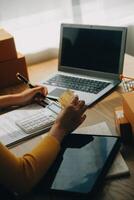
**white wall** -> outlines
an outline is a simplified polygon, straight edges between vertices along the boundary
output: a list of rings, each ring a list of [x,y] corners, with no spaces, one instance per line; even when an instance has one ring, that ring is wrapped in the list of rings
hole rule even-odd
[[[41,60],[46,59],[57,56],[58,52],[59,41],[60,25],[63,22],[72,22],[72,0],[65,1],[67,0],[37,0],[0,0],[0,27],[4,28],[14,36],[16,44],[17,50],[25,54],[28,62]]]
[[[128,28],[127,39],[126,52],[131,55],[134,56],[134,22],[133,22],[129,24],[128,23]]]
[[[82,24],[83,23],[88,24],[99,24],[103,25],[120,26],[124,26],[128,27],[127,41],[126,48],[126,52],[134,56],[134,0],[82,0],[80,1],[81,7]]]
[[[19,17],[26,16],[33,14],[34,14],[50,10],[59,9],[57,8],[62,7],[65,2],[64,0],[30,0],[0,0],[0,20],[6,20]]]
[[[60,24],[63,22],[76,23],[106,25],[128,26],[128,33],[127,46],[126,51],[134,56],[134,41],[133,37],[134,33],[134,0],[48,0],[0,0],[0,27],[4,28],[8,31],[13,34],[16,42],[17,49],[26,55],[27,55],[28,61],[31,62],[32,55],[34,55],[34,61],[39,60],[45,59],[57,56],[58,53],[59,39]]]

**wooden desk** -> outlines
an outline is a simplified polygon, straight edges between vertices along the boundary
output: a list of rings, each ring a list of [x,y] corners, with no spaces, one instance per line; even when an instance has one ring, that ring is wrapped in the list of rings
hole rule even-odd
[[[126,147],[124,147],[122,154],[127,163],[128,167],[129,167],[131,176],[130,177],[118,178],[113,180],[109,180],[105,181],[104,186],[101,193],[99,195],[98,199],[101,200],[133,200],[134,198],[134,145],[130,145]],[[114,108],[120,105],[121,105],[121,97],[120,93],[122,92],[122,87],[118,85],[118,88],[113,92],[95,105],[91,108],[87,110],[86,115],[87,113],[87,118],[85,121],[81,126],[86,126],[95,124],[104,121],[106,121],[109,127],[114,134],[116,132],[115,128],[114,117]],[[57,60],[55,59],[50,61],[30,66],[28,68],[30,79],[33,83],[37,83],[39,81],[44,79],[49,75],[57,70]],[[11,149],[16,155],[21,155],[26,152],[33,148],[36,143],[42,139],[42,138],[43,137],[39,136],[26,142]],[[130,56],[126,55],[125,57],[124,70],[124,74],[128,76],[133,76],[134,78],[134,58]],[[51,194],[47,194],[44,198],[39,195],[36,197],[26,197],[23,199],[32,199],[36,199],[40,200],[45,199],[49,200],[51,199],[58,200],[62,199],[67,199],[71,200],[67,197],[63,197],[61,194],[61,197],[56,197]],[[20,86],[15,88],[11,88],[10,92],[12,92],[24,89],[24,87]],[[1,92],[2,93],[6,93],[10,90],[6,89]]]

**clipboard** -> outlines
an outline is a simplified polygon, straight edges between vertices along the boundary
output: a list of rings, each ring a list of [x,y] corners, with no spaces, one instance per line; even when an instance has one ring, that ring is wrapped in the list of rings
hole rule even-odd
[[[120,149],[121,141],[120,137],[116,136],[110,136],[78,134],[69,134],[64,140],[62,144],[61,151],[55,162],[43,179],[35,189],[34,194],[43,193],[50,192],[57,196],[62,194],[64,195],[68,195],[70,200],[75,196],[81,199],[87,197],[92,197],[102,188],[103,182],[110,167],[119,149]]]

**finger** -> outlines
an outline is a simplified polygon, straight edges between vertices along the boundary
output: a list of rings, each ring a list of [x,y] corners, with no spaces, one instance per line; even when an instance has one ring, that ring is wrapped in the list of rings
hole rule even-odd
[[[85,104],[82,109],[83,114],[88,108],[87,104],[86,106]]]
[[[81,100],[80,100],[78,104],[78,108],[82,108],[85,104],[85,101]]]
[[[86,110],[88,108],[86,104],[85,106],[85,101],[79,101],[79,104],[77,106],[77,111],[78,109],[80,113],[83,114]]]
[[[72,104],[77,105],[78,104],[78,100],[79,100],[78,96],[76,95],[73,99],[71,103]]]
[[[85,114],[81,117],[80,124],[82,124],[86,118],[86,114]]]
[[[46,87],[41,86],[37,86],[34,88],[33,89],[35,93],[40,93],[44,96],[46,96],[48,93],[48,91]]]
[[[47,96],[48,92],[48,91],[47,87],[43,87],[41,90],[42,94],[45,96]]]
[[[34,85],[34,87],[40,87],[40,85]]]
[[[83,117],[82,115],[79,121],[76,126],[77,127],[81,125],[84,121],[86,119],[86,115],[84,113]]]
[[[35,92],[40,92],[42,88],[41,86],[37,86],[37,85],[33,88],[30,89]]]

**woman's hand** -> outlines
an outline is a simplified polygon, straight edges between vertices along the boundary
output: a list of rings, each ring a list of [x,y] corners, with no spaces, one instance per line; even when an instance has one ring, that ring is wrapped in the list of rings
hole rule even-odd
[[[68,134],[73,131],[85,120],[86,116],[84,113],[87,107],[84,101],[79,101],[78,97],[76,96],[71,103],[71,104],[61,111],[56,120],[50,131],[50,134],[57,138],[60,142],[61,142],[65,135]]]
[[[3,108],[13,106],[19,106],[23,105],[28,104],[34,101],[39,101],[39,95],[38,96],[37,98],[37,94],[42,94],[44,96],[46,96],[48,92],[46,87],[40,86],[35,86],[35,88],[30,89],[26,89],[26,90],[22,92],[17,94],[13,94],[5,95],[0,96],[0,108]]]
[[[40,100],[39,96],[40,98],[40,94],[44,96],[46,96],[48,93],[48,91],[46,87],[40,86],[35,86],[34,88],[30,88],[25,90],[22,92],[17,95],[19,95],[18,102],[19,105],[23,105],[28,104],[34,101],[38,101]]]

